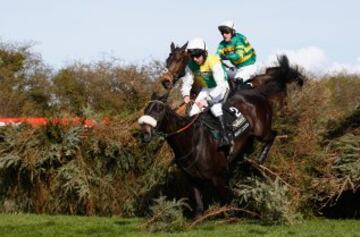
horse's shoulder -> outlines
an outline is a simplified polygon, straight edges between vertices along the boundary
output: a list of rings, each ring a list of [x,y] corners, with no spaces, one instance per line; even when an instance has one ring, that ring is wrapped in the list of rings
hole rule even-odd
[[[267,74],[267,75],[275,73],[279,68],[280,67],[268,67],[267,69],[266,67],[265,74]]]

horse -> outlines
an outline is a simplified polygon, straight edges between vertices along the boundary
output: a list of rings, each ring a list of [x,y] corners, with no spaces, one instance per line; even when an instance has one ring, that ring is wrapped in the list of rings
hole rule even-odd
[[[288,58],[284,55],[280,55],[277,59],[279,66],[275,67],[271,67],[267,68],[264,74],[257,75],[249,79],[247,82],[251,84],[253,88],[261,87],[265,87],[270,86],[275,90],[272,94],[271,101],[278,101],[280,108],[281,114],[284,115],[286,110],[287,105],[286,101],[287,93],[287,85],[295,82],[300,89],[303,86],[305,78],[302,74],[297,66],[291,68]]]
[[[166,89],[170,90],[178,79],[185,75],[185,70],[186,66],[190,60],[191,59],[189,54],[187,53],[186,48],[188,43],[186,43],[181,47],[175,46],[173,42],[172,42],[170,46],[170,52],[168,57],[166,60],[166,71],[163,75],[161,81],[161,82],[165,89]]]
[[[286,109],[287,84],[296,83],[299,87],[303,87],[304,79],[305,78],[297,67],[291,67],[288,59],[286,55],[282,55],[277,58],[279,66],[267,68],[265,73],[263,74],[256,75],[251,78],[247,82],[251,83],[252,87],[254,88],[263,86],[264,88],[270,84],[272,89],[276,89],[276,93],[272,93],[272,98],[269,99],[272,101],[278,101],[280,105],[281,113],[284,114]],[[186,50],[187,42],[181,47],[175,47],[174,43],[171,43],[170,48],[171,50],[167,59],[166,60],[166,72],[162,75],[161,82],[165,89],[171,90],[175,84],[185,73],[185,68],[189,61],[190,57]],[[195,97],[199,90],[198,88],[193,88],[192,96]],[[277,81],[281,81],[276,88]],[[233,82],[231,78],[229,82]]]
[[[196,216],[203,214],[204,206],[201,195],[201,186],[210,183],[215,189],[223,205],[232,199],[232,192],[227,186],[227,176],[231,163],[239,157],[246,147],[247,143],[256,138],[264,144],[259,157],[260,162],[266,160],[270,149],[276,136],[276,131],[272,129],[272,107],[265,96],[267,92],[254,90],[244,90],[244,93],[236,93],[229,97],[226,103],[239,109],[249,122],[250,126],[245,129],[242,134],[235,138],[231,151],[218,148],[220,142],[215,139],[207,127],[203,125],[203,114],[190,117],[183,117],[176,113],[167,103],[167,99],[168,93],[163,96],[159,96],[154,93],[144,111],[144,115],[139,118],[138,122],[141,127],[141,137],[144,142],[149,142],[151,138],[159,133],[163,134],[172,149],[175,156],[174,160],[177,165],[189,178],[193,186],[194,197],[196,205]]]

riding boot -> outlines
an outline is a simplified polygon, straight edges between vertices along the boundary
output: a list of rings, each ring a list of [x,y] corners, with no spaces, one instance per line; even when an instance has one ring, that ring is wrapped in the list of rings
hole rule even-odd
[[[223,115],[221,115],[217,117],[220,123],[221,127],[221,134],[222,136],[221,141],[219,147],[224,147],[229,146],[231,145],[229,136],[228,135],[225,124],[224,120]]]

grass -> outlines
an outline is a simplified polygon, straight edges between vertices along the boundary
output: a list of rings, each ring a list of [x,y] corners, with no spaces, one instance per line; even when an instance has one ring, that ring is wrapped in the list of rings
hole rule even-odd
[[[113,218],[99,217],[65,216],[33,215],[35,214],[0,214],[0,237],[6,237],[11,236],[22,237],[26,236],[30,237],[53,236],[72,236],[76,237],[87,236],[106,236],[110,237],[115,236],[128,236],[132,237],[143,236],[177,236],[196,237],[200,236],[213,237],[224,236],[228,237],[255,236],[304,236],[308,237],[313,236],[339,236],[360,237],[360,220],[336,220],[320,219],[306,220],[303,224],[299,224],[291,226],[267,226],[261,225],[247,221],[241,221],[235,224],[223,224],[219,222],[208,222],[188,231],[172,233],[149,233],[139,229],[138,226],[142,223],[142,219],[131,219],[112,217]]]

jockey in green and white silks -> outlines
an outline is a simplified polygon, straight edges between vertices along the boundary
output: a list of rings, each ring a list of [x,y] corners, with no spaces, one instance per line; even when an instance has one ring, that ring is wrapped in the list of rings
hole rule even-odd
[[[218,28],[223,38],[223,39],[219,44],[217,51],[217,55],[218,54],[222,60],[228,60],[233,65],[230,65],[225,61],[222,62],[229,67],[235,66],[237,70],[235,75],[235,79],[242,79],[246,81],[252,77],[256,71],[255,61],[256,63],[256,53],[254,49],[245,36],[239,33],[237,33],[233,22],[231,21],[225,21],[218,26]]]
[[[218,55],[208,54],[205,42],[199,38],[195,38],[188,43],[187,50],[191,57],[191,59],[185,69],[185,75],[181,78],[183,82],[181,89],[181,92],[185,103],[190,103],[190,91],[193,85],[198,86],[201,90],[195,99],[195,103],[192,107],[189,114],[191,116],[201,112],[203,108],[207,106],[209,101],[212,104],[210,109],[214,116],[219,119],[221,126],[223,136],[223,140],[221,146],[228,146],[230,142],[226,132],[223,117],[222,103],[229,90],[229,85],[227,79],[227,75]]]

